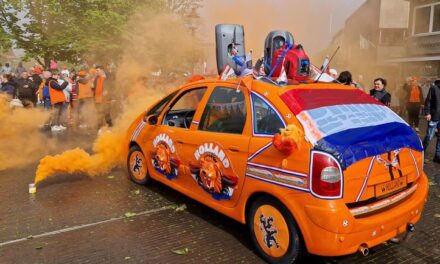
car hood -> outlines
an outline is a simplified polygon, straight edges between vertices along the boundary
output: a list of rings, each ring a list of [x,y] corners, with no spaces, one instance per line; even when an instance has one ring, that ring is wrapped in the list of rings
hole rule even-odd
[[[359,89],[336,88],[316,89],[311,87],[292,89],[284,92],[280,97],[297,117],[304,128],[306,137],[315,148],[331,153],[340,161],[341,165],[345,168],[356,162],[365,158],[389,152],[393,150],[406,147],[419,151],[423,150],[420,140],[408,124],[390,109]]]

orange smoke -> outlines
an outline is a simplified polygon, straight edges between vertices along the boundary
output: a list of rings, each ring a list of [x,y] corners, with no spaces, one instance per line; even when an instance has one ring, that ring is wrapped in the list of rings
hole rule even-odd
[[[39,157],[50,152],[53,146],[39,131],[39,126],[45,123],[48,118],[48,113],[43,112],[36,108],[32,109],[17,108],[11,109],[9,105],[9,99],[7,95],[0,93],[0,122],[1,126],[0,133],[0,170],[8,169],[13,167],[26,165],[35,161]]]
[[[37,169],[36,176],[34,182],[37,184],[49,176],[59,172],[76,173],[84,173],[91,176],[94,176],[109,172],[113,168],[123,162],[122,153],[123,148],[122,144],[124,135],[119,133],[114,133],[107,131],[100,135],[93,145],[93,150],[95,154],[91,155],[79,148],[66,151],[59,155],[51,156],[47,156],[42,159]]]

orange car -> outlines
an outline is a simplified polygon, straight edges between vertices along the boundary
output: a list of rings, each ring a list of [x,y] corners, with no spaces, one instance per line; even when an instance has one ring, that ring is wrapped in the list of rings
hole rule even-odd
[[[290,263],[299,259],[307,252],[323,256],[336,256],[354,253],[359,250],[366,254],[370,248],[412,229],[421,216],[428,192],[427,178],[423,171],[423,151],[420,141],[413,131],[400,117],[376,100],[355,88],[332,83],[310,83],[280,87],[267,79],[254,80],[246,87],[240,79],[226,80],[213,79],[191,82],[168,95],[139,116],[130,126],[127,136],[127,164],[130,178],[141,185],[154,179],[248,226],[254,245],[265,260],[271,262]]]

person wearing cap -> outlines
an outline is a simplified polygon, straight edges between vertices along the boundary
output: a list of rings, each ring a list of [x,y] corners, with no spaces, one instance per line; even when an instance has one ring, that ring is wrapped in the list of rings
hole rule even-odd
[[[69,70],[68,70],[66,65],[64,65],[62,66],[61,75],[64,75],[69,76],[70,74]]]
[[[418,84],[418,82],[417,78],[413,76],[410,80],[409,84],[404,86],[404,88],[406,91],[407,96],[406,101],[406,105],[408,113],[408,122],[410,126],[414,128],[416,132],[419,132],[419,116],[422,104],[423,104],[423,93],[421,88]]]
[[[53,106],[52,120],[52,125],[51,130],[55,132],[65,130],[66,128],[62,123],[62,118],[65,106],[66,99],[63,91],[69,83],[66,78],[65,81],[61,86],[58,82],[59,76],[59,72],[56,70],[52,70],[51,75],[46,81],[46,85],[49,89],[50,99],[51,103]]]
[[[436,128],[440,132],[440,79],[437,79],[431,86],[428,92],[425,102],[424,107],[424,111],[425,117],[428,122],[427,130],[426,131],[426,135],[423,141],[423,147],[426,152],[430,142],[434,136]],[[435,150],[435,153],[433,161],[440,164],[440,135],[437,135],[437,142]]]

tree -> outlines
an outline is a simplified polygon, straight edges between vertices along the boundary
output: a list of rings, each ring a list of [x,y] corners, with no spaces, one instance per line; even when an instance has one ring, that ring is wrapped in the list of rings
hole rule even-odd
[[[186,9],[200,6],[200,0],[193,1],[187,0],[152,0],[148,1],[136,0],[83,0],[67,1],[45,0],[0,0],[0,46],[7,47],[12,43],[25,51],[25,60],[34,59],[44,66],[48,66],[51,58],[76,64],[90,57],[92,59],[109,57],[108,54],[115,55],[120,53],[121,47],[118,40],[124,28],[125,23],[135,11],[143,10],[172,11],[184,14]]]

